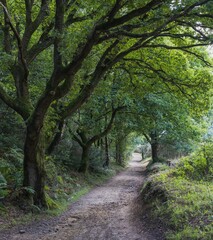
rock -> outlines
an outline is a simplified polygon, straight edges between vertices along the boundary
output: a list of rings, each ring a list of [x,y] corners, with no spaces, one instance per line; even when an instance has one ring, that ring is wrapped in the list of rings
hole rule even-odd
[[[59,227],[58,226],[55,228],[55,232],[58,232],[59,231]]]
[[[71,217],[67,219],[67,221],[69,224],[73,223],[77,221],[77,218],[76,218]]]
[[[19,231],[20,234],[24,234],[26,231],[22,229],[20,230]]]

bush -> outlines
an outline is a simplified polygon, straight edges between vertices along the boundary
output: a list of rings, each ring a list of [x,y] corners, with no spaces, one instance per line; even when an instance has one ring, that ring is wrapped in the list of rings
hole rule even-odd
[[[209,143],[202,146],[195,152],[191,155],[187,157],[182,158],[178,167],[175,172],[177,175],[195,180],[211,180],[209,179],[213,177],[213,144]]]
[[[0,200],[4,198],[8,193],[7,186],[7,181],[6,180],[1,173],[0,171]]]
[[[23,153],[21,149],[16,148],[12,148],[5,152],[0,160],[1,160],[0,171],[1,175],[5,180],[10,188],[13,189],[17,188],[17,187],[21,186],[23,178],[23,173],[22,175],[23,169],[22,171],[23,165]]]

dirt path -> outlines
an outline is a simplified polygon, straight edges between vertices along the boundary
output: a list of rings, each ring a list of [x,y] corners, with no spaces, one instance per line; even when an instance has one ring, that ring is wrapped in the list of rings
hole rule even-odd
[[[23,228],[26,233],[20,234],[19,229],[14,229],[10,232],[0,233],[0,239],[3,240],[125,240],[157,240],[164,239],[162,231],[159,226],[149,222],[147,216],[140,213],[136,199],[144,178],[144,166],[140,161],[140,154],[134,154],[129,166],[126,171],[119,174],[103,185],[94,189],[80,199],[75,203],[71,205],[69,209],[65,213],[60,216],[47,221],[42,221]]]

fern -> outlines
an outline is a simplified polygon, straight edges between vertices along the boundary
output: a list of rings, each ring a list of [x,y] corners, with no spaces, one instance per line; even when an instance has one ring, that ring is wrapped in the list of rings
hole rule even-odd
[[[52,199],[49,195],[49,194],[45,192],[45,196],[46,202],[48,209],[59,209],[60,207],[57,203],[57,202]]]

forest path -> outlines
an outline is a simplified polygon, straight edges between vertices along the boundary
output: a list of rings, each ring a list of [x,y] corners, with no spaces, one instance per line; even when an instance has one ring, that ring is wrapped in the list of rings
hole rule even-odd
[[[120,173],[104,184],[95,188],[76,202],[72,204],[68,210],[60,216],[51,219],[38,222],[24,228],[25,233],[21,234],[17,231],[12,230],[10,233],[5,233],[2,237],[0,233],[1,240],[125,240],[157,240],[164,239],[162,229],[157,225],[149,221],[146,213],[142,214],[140,209],[140,205],[137,200],[138,195],[145,176],[144,174],[146,163],[140,161],[140,154],[134,153],[132,160],[126,170]]]

